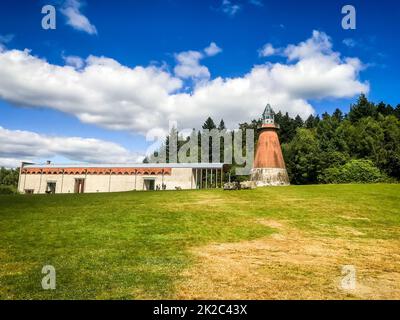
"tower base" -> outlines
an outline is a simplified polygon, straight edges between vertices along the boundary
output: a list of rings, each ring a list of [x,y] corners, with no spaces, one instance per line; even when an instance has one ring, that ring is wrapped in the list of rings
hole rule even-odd
[[[286,169],[278,168],[253,168],[251,171],[251,181],[254,181],[258,187],[267,186],[285,186],[290,185],[288,174]]]

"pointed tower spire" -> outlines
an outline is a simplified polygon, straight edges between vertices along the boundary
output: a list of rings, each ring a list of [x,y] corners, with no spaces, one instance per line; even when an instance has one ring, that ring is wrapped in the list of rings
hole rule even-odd
[[[275,114],[272,108],[269,103],[266,106],[262,115],[263,120],[263,124],[274,124],[274,116]]]

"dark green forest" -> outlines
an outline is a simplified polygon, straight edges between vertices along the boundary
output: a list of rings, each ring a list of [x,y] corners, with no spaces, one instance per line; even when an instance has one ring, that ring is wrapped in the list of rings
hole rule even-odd
[[[297,118],[288,121],[286,115],[282,118],[277,117],[277,121],[281,124],[282,129],[281,136],[282,148],[291,182],[296,184],[357,182],[377,182],[400,178],[400,104],[395,108],[382,102],[377,105],[369,101],[362,94],[355,104],[351,105],[349,113],[345,114],[337,108],[331,115],[327,113],[322,114],[321,118],[311,116],[303,123]]]
[[[18,184],[19,172],[19,168],[17,169],[6,169],[2,167],[1,169],[0,167],[0,194],[11,194],[16,192],[16,189]]]
[[[350,106],[350,111],[346,114],[337,108],[332,114],[327,113],[315,116],[311,115],[304,121],[299,115],[294,118],[280,112],[275,114],[275,121],[280,127],[279,136],[289,176],[292,184],[339,183],[362,182],[396,182],[400,177],[400,104],[394,107],[383,102],[376,104],[368,100],[366,96],[362,94],[355,103]],[[202,129],[213,129],[226,130],[223,119],[218,126],[210,116],[203,124]],[[261,125],[261,118],[237,125],[242,129],[250,128],[255,129]],[[232,179],[241,181],[249,178],[246,176],[235,176],[235,163],[230,170]],[[169,138],[168,136],[162,148],[169,150]],[[178,144],[178,150],[188,140],[182,139]],[[201,131],[197,131],[199,146],[201,139]],[[144,162],[153,162],[151,158],[145,158]],[[175,136],[180,134],[173,128]],[[223,150],[221,146],[221,156],[223,156]],[[259,139],[256,133],[255,140]]]

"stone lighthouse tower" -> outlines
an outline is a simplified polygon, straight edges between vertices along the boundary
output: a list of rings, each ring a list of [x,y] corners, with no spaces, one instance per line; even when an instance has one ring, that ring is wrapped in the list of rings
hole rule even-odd
[[[289,180],[277,132],[280,127],[274,123],[274,113],[270,105],[268,103],[263,113],[263,122],[261,126],[258,130],[261,130],[256,148],[256,152],[252,170],[251,171],[251,180],[255,182],[257,186],[268,186],[289,185]]]

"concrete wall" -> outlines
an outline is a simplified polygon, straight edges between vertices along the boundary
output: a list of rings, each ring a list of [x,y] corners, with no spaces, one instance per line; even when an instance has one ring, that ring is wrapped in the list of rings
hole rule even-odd
[[[286,169],[278,168],[253,168],[251,171],[251,181],[254,181],[258,187],[269,186],[284,186],[290,184],[288,175]]]
[[[196,189],[195,177],[191,168],[172,168],[171,175],[123,175],[107,174],[99,175],[90,174],[86,175],[62,174],[21,174],[18,190],[24,194],[26,189],[33,189],[35,194],[40,193],[42,194],[46,192],[47,182],[56,182],[56,193],[74,193],[75,183],[75,179],[85,179],[84,193],[109,192],[118,192],[136,190],[145,190],[145,179],[154,179],[155,186],[159,185],[161,189],[163,182],[168,190],[175,190],[176,186],[182,189]]]
[[[164,182],[166,185],[166,189],[169,190],[174,190],[176,186],[177,187],[181,187],[183,189],[195,189],[196,187],[195,178],[193,173],[193,169],[189,168],[173,168],[171,174],[171,176],[164,176]]]

